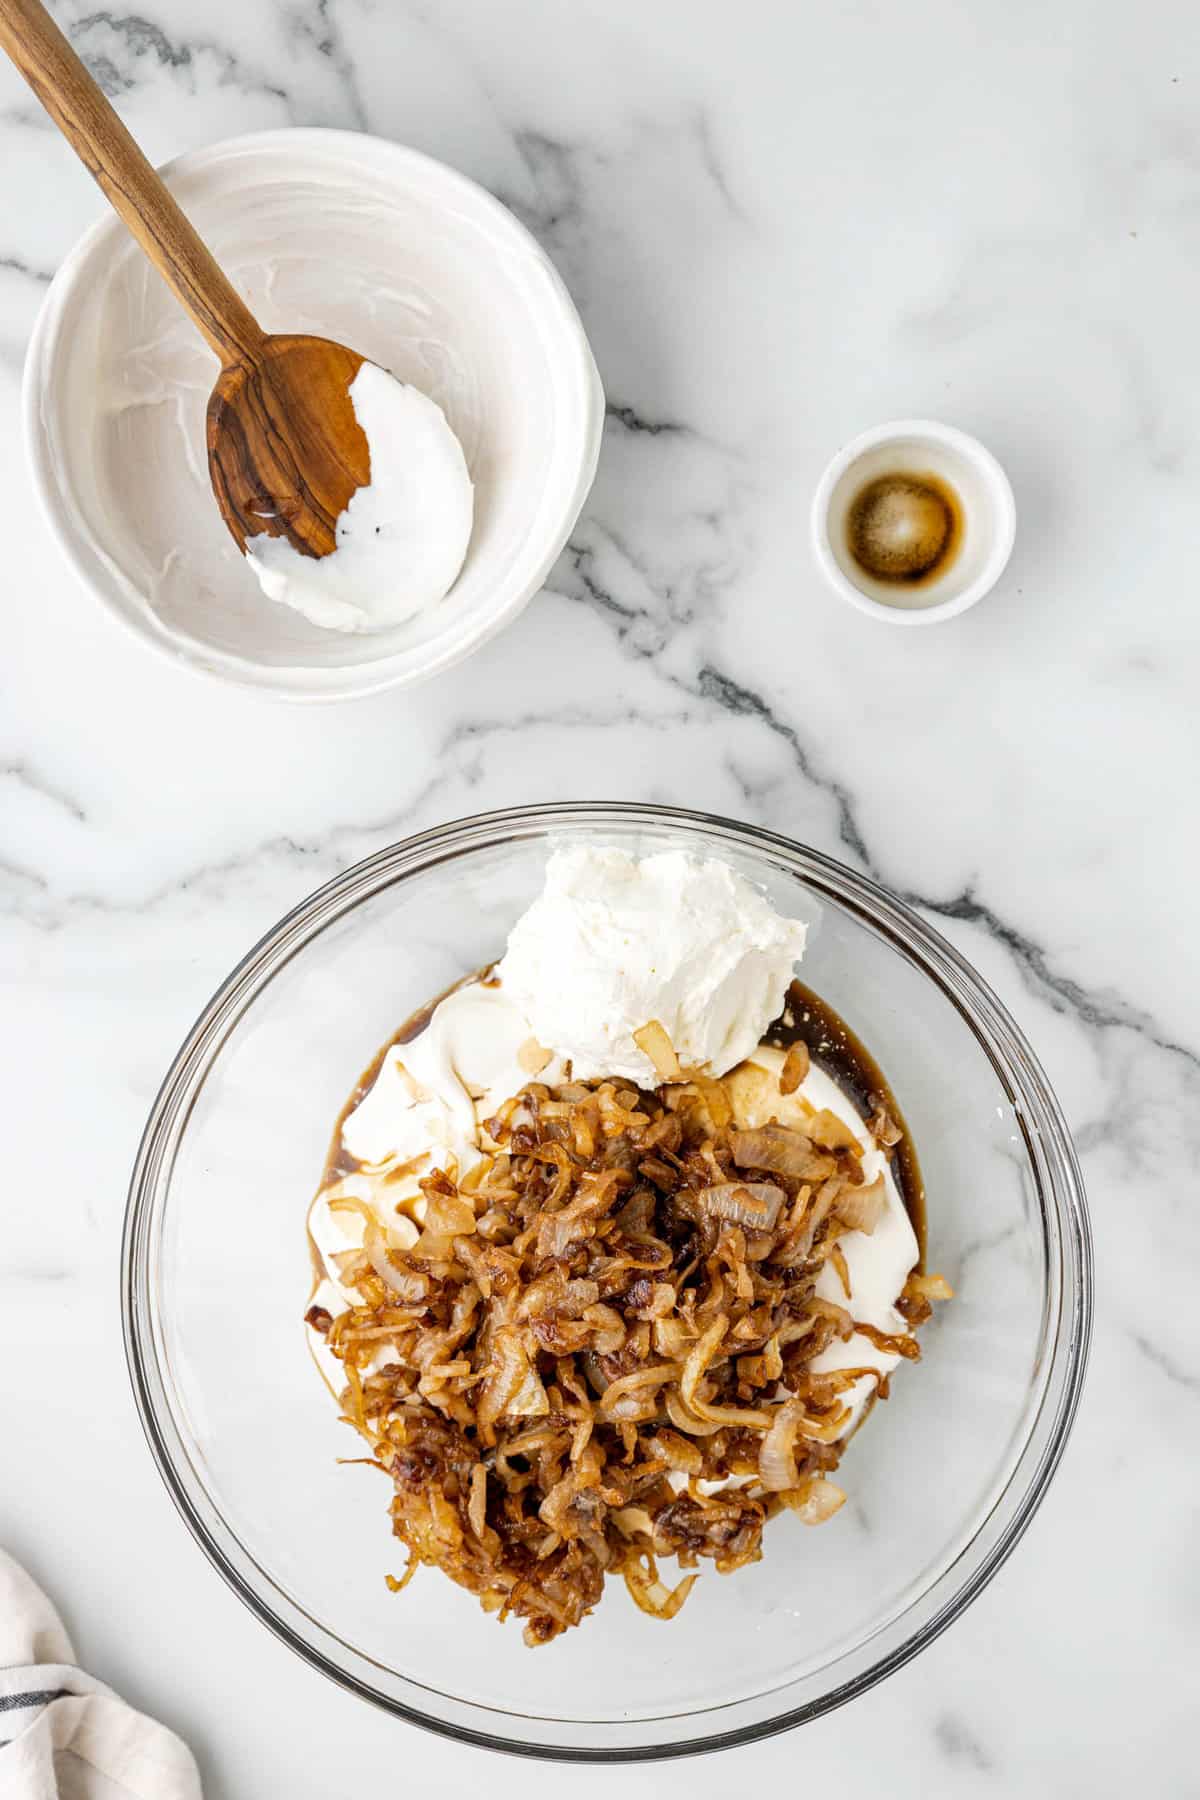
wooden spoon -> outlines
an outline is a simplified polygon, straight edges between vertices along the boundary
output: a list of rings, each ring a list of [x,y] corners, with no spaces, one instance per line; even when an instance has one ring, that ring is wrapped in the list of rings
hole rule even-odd
[[[341,344],[315,336],[265,334],[39,0],[0,0],[0,43],[219,358],[222,366],[209,400],[206,432],[210,478],[220,512],[242,552],[257,534],[286,537],[298,552],[320,558],[335,550],[335,525],[356,489],[370,482],[370,451],[347,391],[365,358]]]

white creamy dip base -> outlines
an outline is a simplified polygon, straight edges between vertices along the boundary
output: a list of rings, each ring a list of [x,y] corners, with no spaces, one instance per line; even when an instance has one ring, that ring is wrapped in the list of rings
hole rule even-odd
[[[363,362],[348,390],[370,450],[370,482],[356,490],[336,524],[336,550],[321,559],[303,555],[286,538],[261,535],[248,541],[247,557],[265,593],[323,628],[354,632],[376,630],[405,622],[444,600],[463,566],[473,527],[473,488],[462,449],[437,402],[370,362]]]

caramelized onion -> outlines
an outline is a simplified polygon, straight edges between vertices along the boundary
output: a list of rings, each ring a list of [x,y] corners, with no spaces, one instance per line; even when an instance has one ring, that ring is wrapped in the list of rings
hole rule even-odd
[[[664,1363],[653,1367],[639,1369],[618,1378],[607,1386],[600,1402],[602,1413],[611,1418],[618,1418],[622,1416],[621,1408],[630,1396],[643,1396],[647,1390],[656,1390],[678,1375],[678,1365],[671,1363]]]
[[[476,1226],[475,1212],[469,1201],[460,1197],[458,1193],[437,1192],[429,1197],[423,1224],[423,1238],[466,1236],[475,1232]]]
[[[719,1132],[724,1130],[732,1123],[733,1111],[724,1083],[692,1070],[691,1079],[699,1092],[707,1110],[714,1129]]]
[[[703,1416],[697,1404],[697,1389],[725,1334],[728,1322],[724,1316],[718,1316],[698,1340],[686,1359],[680,1381],[680,1394],[685,1405],[695,1416]]]
[[[789,1095],[797,1091],[807,1077],[810,1069],[810,1053],[807,1045],[803,1040],[799,1040],[788,1049],[779,1077],[779,1090],[782,1095]]]
[[[876,1102],[875,1109],[868,1123],[868,1131],[875,1142],[883,1149],[890,1149],[900,1142],[903,1133],[880,1103]]]
[[[622,1571],[629,1591],[640,1610],[658,1619],[669,1620],[675,1617],[685,1602],[698,1576],[694,1573],[685,1576],[672,1591],[658,1577],[656,1562],[651,1554],[645,1552],[644,1559],[639,1555],[632,1556],[625,1564]]]
[[[574,1516],[574,1509],[581,1494],[596,1485],[595,1473],[587,1469],[573,1468],[552,1487],[539,1508],[539,1518],[561,1538],[567,1539],[578,1535],[582,1527],[582,1518]]]
[[[920,1359],[920,1347],[916,1337],[908,1333],[896,1334],[886,1333],[864,1322],[857,1322],[855,1329],[868,1339],[875,1347],[886,1354],[892,1354],[908,1360],[916,1361]]]
[[[626,1338],[626,1327],[620,1312],[602,1303],[596,1303],[583,1308],[582,1318],[593,1330],[593,1349],[604,1356],[621,1350]]]
[[[699,1385],[723,1338],[727,1321],[720,1316],[707,1330],[689,1354],[680,1377],[680,1394],[684,1407],[694,1416],[707,1422],[742,1429],[768,1429],[771,1422],[770,1414],[763,1410],[732,1406],[710,1405],[701,1398],[698,1391]]]
[[[781,1174],[805,1181],[823,1180],[836,1172],[836,1163],[830,1156],[816,1152],[807,1136],[784,1126],[770,1124],[751,1130],[736,1130],[729,1133],[733,1159],[739,1168],[751,1168]]]
[[[530,1036],[520,1047],[517,1053],[517,1060],[520,1066],[526,1073],[535,1075],[541,1072],[551,1060],[552,1052],[546,1049],[534,1038]]]
[[[857,1328],[854,1319],[846,1309],[815,1294],[808,1300],[808,1312],[815,1317],[828,1319],[835,1326],[838,1336],[845,1340],[849,1339]]]
[[[914,1273],[909,1276],[905,1286],[905,1292],[918,1298],[936,1301],[946,1301],[954,1298],[954,1292],[948,1281],[941,1274],[923,1275]]]
[[[764,1488],[771,1492],[783,1492],[797,1488],[799,1480],[794,1453],[794,1444],[805,1409],[800,1401],[792,1399],[780,1406],[768,1431],[763,1439],[759,1457],[759,1478]]]
[[[652,1540],[654,1535],[654,1522],[646,1508],[638,1506],[630,1506],[617,1509],[611,1514],[612,1522],[624,1535],[631,1537],[640,1535]]]
[[[770,1429],[763,1440],[759,1461],[759,1475],[764,1487],[771,1491],[783,1491],[795,1487],[798,1479],[793,1448],[797,1435],[815,1442],[831,1444],[838,1442],[844,1432],[850,1416],[848,1407],[836,1405],[828,1417],[814,1417],[801,1400],[790,1399],[777,1409]]]
[[[682,1073],[678,1058],[669,1036],[660,1021],[652,1020],[632,1034],[635,1043],[652,1064],[661,1082],[674,1083],[681,1081]]]
[[[471,1474],[470,1496],[468,1504],[468,1516],[473,1530],[477,1538],[483,1540],[486,1530],[486,1504],[487,1472],[483,1463],[476,1463]]]
[[[532,1367],[519,1335],[515,1330],[501,1327],[495,1334],[490,1365],[478,1390],[477,1417],[480,1434],[484,1444],[495,1443],[494,1424],[500,1418],[506,1416],[535,1416],[549,1411],[548,1399],[538,1375]]]
[[[811,1526],[824,1522],[840,1509],[846,1498],[844,1491],[833,1482],[821,1476],[811,1476],[792,1490],[782,1493],[779,1498],[793,1512],[798,1515],[802,1523]]]
[[[827,1150],[860,1149],[858,1136],[847,1122],[836,1113],[828,1109],[821,1109],[808,1120],[806,1129],[813,1142]]]
[[[398,1578],[390,1574],[385,1574],[385,1582],[390,1592],[394,1594],[402,1592],[408,1585],[419,1566],[419,1559],[412,1555],[402,1576]]]
[[[418,1271],[400,1269],[393,1260],[379,1225],[373,1221],[365,1230],[363,1249],[372,1268],[389,1289],[401,1299],[410,1303],[422,1300],[429,1291],[429,1280]]]
[[[847,1185],[842,1187],[835,1202],[835,1208],[839,1218],[848,1228],[872,1234],[886,1208],[886,1188],[884,1178],[880,1174],[871,1184]]]
[[[769,1232],[774,1229],[785,1197],[782,1189],[772,1184],[757,1182],[727,1182],[710,1186],[700,1191],[697,1202],[703,1210],[715,1217],[736,1223],[754,1230]]]
[[[689,1409],[675,1390],[670,1388],[665,1396],[665,1409],[672,1424],[681,1432],[693,1437],[713,1437],[724,1428],[720,1419],[712,1420],[701,1418]]]
[[[884,1395],[887,1378],[865,1368],[815,1373],[813,1358],[857,1329],[895,1355],[915,1356],[916,1336],[876,1332],[815,1291],[826,1262],[849,1281],[840,1236],[878,1224],[885,1184],[862,1182],[859,1149],[817,1116],[812,1133],[773,1123],[751,1131],[732,1130],[733,1106],[725,1083],[679,1065],[665,1032],[645,1027],[641,1047],[674,1082],[649,1095],[622,1081],[528,1085],[489,1120],[486,1152],[459,1185],[453,1166],[423,1175],[424,1229],[402,1218],[388,1229],[360,1198],[330,1189],[328,1203],[363,1215],[363,1244],[332,1259],[340,1280],[357,1298],[339,1317],[309,1310],[346,1373],[342,1409],[392,1483],[392,1526],[409,1553],[403,1584],[421,1562],[435,1565],[475,1595],[486,1612],[523,1619],[527,1643],[541,1645],[586,1619],[611,1575],[622,1575],[641,1610],[666,1620],[683,1606],[702,1560],[726,1574],[759,1558],[766,1517],[790,1509],[809,1525],[832,1515],[843,1495],[825,1476],[837,1465],[851,1412],[843,1397],[868,1373]],[[913,1325],[949,1290],[940,1276],[913,1276],[896,1305]],[[688,1572],[674,1587],[660,1579],[656,1557],[677,1555]],[[803,1055],[784,1060],[787,1082],[802,1075]]]
[[[659,1428],[646,1446],[650,1455],[663,1462],[668,1468],[691,1475],[699,1475],[703,1466],[703,1459],[698,1448],[686,1438],[671,1430]]]

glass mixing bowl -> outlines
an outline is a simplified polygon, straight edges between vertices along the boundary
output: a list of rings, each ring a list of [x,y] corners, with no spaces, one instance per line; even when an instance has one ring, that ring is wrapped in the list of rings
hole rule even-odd
[[[623,1760],[734,1745],[810,1719],[860,1693],[932,1641],[980,1591],[1018,1542],[1060,1458],[1081,1389],[1092,1313],[1090,1247],[1082,1182],[1060,1108],[1029,1046],[993,993],[946,942],[893,897],[828,858],[760,829],[659,807],[579,804],[506,811],[450,824],[379,853],[321,889],[283,920],[236,969],[192,1029],[154,1104],[134,1171],[125,1231],[123,1289],[127,1350],[136,1397],[154,1454],[176,1505],[215,1566],[268,1627],[332,1679],[406,1719],[484,1746],[560,1758]],[[803,979],[843,1016],[884,1066],[920,1153],[928,1198],[928,1266],[948,1275],[957,1295],[922,1332],[922,1363],[904,1367],[841,1463],[848,1504],[816,1531],[785,1514],[767,1526],[764,1560],[725,1578],[706,1570],[676,1621],[643,1616],[616,1582],[583,1627],[536,1651],[431,1568],[395,1597],[383,1580],[404,1563],[387,1518],[390,1485],[374,1468],[338,1466],[359,1449],[310,1362],[302,1321],[311,1282],[304,1221],[339,1107],[377,1048],[418,1005],[501,952],[509,927],[538,891],[550,847],[587,841],[721,857],[767,891],[778,911],[811,920]]]

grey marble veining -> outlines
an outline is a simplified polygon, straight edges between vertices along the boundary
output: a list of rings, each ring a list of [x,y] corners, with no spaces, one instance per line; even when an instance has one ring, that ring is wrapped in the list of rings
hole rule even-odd
[[[114,1279],[125,1183],[145,1111],[181,1035],[230,966],[288,906],[354,860],[416,829],[489,806],[561,798],[652,798],[729,813],[811,841],[908,898],[974,961],[1030,1034],[1059,1091],[1082,1153],[1097,1228],[1098,1332],[1089,1388],[1067,1460],[1018,1554],[949,1636],[877,1691],[800,1734],[713,1763],[621,1775],[628,1791],[684,1795],[798,1779],[864,1795],[1195,1793],[1190,1714],[1200,1631],[1193,1506],[1199,1429],[1200,976],[1193,945],[1200,610],[1194,605],[1200,422],[1194,343],[1200,288],[1200,44],[1187,0],[1131,11],[1111,5],[796,9],[777,0],[682,0],[395,4],[390,0],[155,0],[137,13],[67,0],[54,10],[153,158],[258,127],[313,123],[395,136],[463,168],[513,207],[554,257],[578,300],[611,400],[596,489],[545,592],[515,626],[460,669],[416,692],[313,713],[274,708],[154,664],[105,622],[61,565],[27,488],[19,431],[20,358],[50,276],[101,202],[14,75],[0,68],[0,506],[8,559],[0,702],[0,964],[5,978],[4,1089],[11,1107],[0,1329],[12,1378],[1,1392],[0,1536],[59,1594],[90,1664],[193,1741],[212,1797],[266,1793],[259,1744],[278,1760],[272,1790],[324,1797],[358,1790],[395,1756],[397,1733],[281,1651],[212,1576],[172,1514],[140,1439],[122,1361]],[[826,456],[857,428],[916,412],[977,430],[1008,465],[1018,495],[1019,544],[1003,588],[968,618],[932,632],[890,633],[841,609],[820,587],[807,552],[807,503]],[[485,1774],[499,1792],[558,1793],[563,1779],[405,1735],[422,1792],[456,1794]],[[570,1784],[599,1794],[608,1777],[582,1769]],[[979,1266],[998,1248],[981,1225]]]

